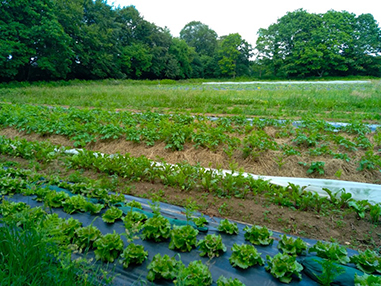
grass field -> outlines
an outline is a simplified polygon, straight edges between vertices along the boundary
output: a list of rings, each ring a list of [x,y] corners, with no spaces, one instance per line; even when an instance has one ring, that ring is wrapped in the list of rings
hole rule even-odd
[[[242,85],[204,85],[200,83],[178,83],[170,81],[166,85],[157,81],[148,82],[112,81],[108,80],[101,82],[72,82],[57,84],[42,84],[23,87],[14,87],[10,88],[5,85],[1,90],[0,101],[16,103],[25,103],[106,108],[165,112],[230,114],[237,115],[288,118],[301,118],[308,117],[349,122],[355,120],[377,121],[381,119],[381,81],[373,80],[367,84],[362,83],[356,84],[276,84],[268,85],[264,84]]]

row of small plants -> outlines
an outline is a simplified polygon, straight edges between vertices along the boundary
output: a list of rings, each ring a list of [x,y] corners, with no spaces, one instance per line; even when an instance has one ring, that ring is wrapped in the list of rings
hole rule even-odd
[[[82,228],[82,223],[77,220],[71,218],[67,220],[59,218],[56,214],[47,214],[41,207],[31,208],[25,203],[10,202],[3,200],[0,206],[0,213],[4,218],[4,222],[11,221],[22,227],[26,217],[37,222],[41,219],[41,224],[49,229],[59,245],[85,251],[93,250],[97,259],[106,262],[113,262],[117,259],[126,269],[131,265],[140,265],[149,257],[143,246],[131,243],[125,248],[120,235],[114,232],[104,235],[93,224]],[[141,206],[138,202],[130,201],[131,210],[123,219],[125,224],[127,241],[131,242],[139,237],[157,242],[172,238],[168,248],[182,252],[190,251],[195,247],[199,247],[200,256],[207,256],[211,259],[219,256],[227,250],[220,235],[209,234],[203,239],[197,242],[198,231],[189,225],[171,227],[169,221],[164,217],[160,215],[160,207],[153,205],[154,216],[148,219],[141,213],[132,210],[132,206],[141,210]],[[212,281],[211,274],[207,266],[200,261],[192,261],[186,268],[181,261],[167,255],[156,254],[147,267],[148,271],[147,280],[154,281],[161,278],[174,281],[175,285],[195,285],[199,283],[203,285],[211,285]],[[266,270],[283,283],[290,283],[294,276],[301,280],[302,265],[297,262],[296,256],[307,254],[307,244],[299,238],[294,238],[283,235],[277,246],[282,251],[273,257],[266,255],[267,266]],[[346,249],[336,243],[329,244],[318,241],[308,252],[337,263],[346,264],[350,262],[355,264],[362,271],[368,274],[381,273],[381,258],[375,251],[367,250],[348,258]],[[232,254],[229,261],[233,267],[244,269],[265,263],[254,246],[246,244],[234,244],[232,248]],[[255,245],[269,245],[273,244],[272,232],[265,227],[258,226],[244,227],[246,240]],[[217,230],[231,235],[238,234],[237,225],[227,220],[221,220]],[[236,279],[221,277],[217,280],[217,285],[244,285]],[[370,281],[381,282],[381,277],[371,276],[356,277],[356,285],[371,285],[361,283],[362,279],[366,283]],[[106,216],[107,211],[102,217],[107,223],[112,223],[123,216],[113,211]],[[142,230],[141,235],[136,235]]]
[[[303,211],[314,211],[320,213],[328,213],[334,210],[352,210],[358,215],[359,219],[365,219],[368,213],[371,221],[377,225],[381,215],[381,204],[372,204],[366,200],[358,201],[353,200],[352,195],[344,190],[334,193],[328,189],[324,189],[329,197],[322,197],[314,192],[306,191],[305,188],[290,183],[287,187],[272,185],[268,181],[254,178],[250,176],[245,177],[242,173],[228,174],[222,174],[222,172],[210,170],[199,166],[192,166],[187,163],[172,165],[163,162],[159,165],[143,156],[137,158],[127,155],[109,155],[84,149],[75,155],[67,155],[61,152],[54,152],[60,148],[46,142],[31,142],[24,140],[10,139],[0,136],[0,153],[5,155],[16,156],[28,159],[34,159],[44,162],[49,162],[58,158],[64,159],[67,166],[71,168],[90,169],[95,171],[125,178],[134,181],[145,181],[153,183],[158,182],[184,190],[195,190],[208,192],[223,197],[235,197],[244,199],[259,194],[264,194],[268,201],[275,204]]]
[[[370,130],[365,124],[354,122],[348,125],[335,127],[324,121],[308,119],[299,122],[297,128],[293,126],[291,121],[280,121],[272,119],[262,119],[254,118],[250,121],[243,117],[224,117],[212,121],[203,116],[193,116],[177,114],[169,115],[154,113],[111,112],[103,110],[51,108],[40,106],[2,104],[0,111],[0,125],[6,127],[12,127],[22,131],[48,135],[57,134],[65,136],[74,141],[74,146],[81,147],[98,140],[113,140],[121,138],[138,143],[144,143],[151,146],[159,142],[166,142],[166,148],[174,150],[182,150],[186,142],[215,151],[218,146],[222,146],[225,153],[230,157],[239,149],[243,158],[251,157],[255,159],[270,150],[282,152],[282,158],[278,158],[279,167],[282,167],[283,157],[292,155],[327,156],[349,162],[353,160],[351,154],[361,149],[364,153],[358,164],[358,171],[367,170],[374,171],[381,170],[381,160],[377,150],[381,145],[381,132],[377,131],[373,136],[369,136]],[[324,162],[319,165],[311,161],[307,173],[324,174]],[[275,135],[270,136],[263,130],[267,126],[271,126],[277,129]],[[291,143],[277,144],[276,139],[287,138]],[[357,135],[352,141],[342,133]],[[369,137],[373,137],[373,143]]]

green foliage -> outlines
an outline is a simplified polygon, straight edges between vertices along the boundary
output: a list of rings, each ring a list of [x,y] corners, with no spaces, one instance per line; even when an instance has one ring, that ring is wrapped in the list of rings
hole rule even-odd
[[[348,203],[349,207],[352,207],[356,212],[359,218],[364,219],[365,217],[366,212],[369,208],[369,202],[365,200],[361,200],[363,201],[351,201]]]
[[[85,197],[84,197],[80,195],[76,195],[78,196],[73,196],[66,199],[63,204],[63,209],[66,213],[71,214],[78,211],[84,212],[86,210],[86,206],[88,203]]]
[[[325,162],[321,162],[319,161],[317,162],[311,162],[311,164],[307,171],[307,174],[311,174],[316,173],[320,175],[324,175],[325,172],[324,169]]]
[[[133,200],[128,202],[127,201],[126,205],[131,207],[140,209],[142,210],[143,208],[140,202]]]
[[[225,219],[223,220],[221,220],[218,227],[218,231],[233,235],[234,234],[238,234],[239,231],[238,228],[237,224],[229,221],[230,220]]]
[[[169,245],[169,249],[178,250],[182,252],[188,252],[192,250],[192,248],[196,246],[197,240],[197,236],[199,232],[191,226],[189,225],[181,226],[177,226],[175,225],[171,231],[171,236],[170,234],[171,240]]]
[[[58,208],[63,206],[65,201],[65,200],[69,198],[69,196],[67,193],[63,192],[49,191],[51,192],[46,193],[46,195],[44,198],[44,204],[49,207],[54,208]]]
[[[78,247],[80,250],[85,249],[89,249],[93,248],[93,246],[94,242],[102,236],[100,230],[96,227],[92,225],[87,226],[79,228],[75,230],[75,234],[74,243],[79,246]]]
[[[300,255],[305,254],[305,253],[307,249],[307,244],[301,238],[297,238],[287,237],[286,235],[282,235],[277,247],[284,253],[291,255]]]
[[[358,276],[356,272],[355,274],[355,279],[354,277],[355,286],[376,286],[381,284],[381,277],[379,276],[373,275],[369,275],[365,274],[361,276]]]
[[[359,254],[350,257],[350,262],[356,264],[357,268],[364,272],[368,274],[377,273],[377,274],[381,274],[381,257],[375,252],[368,249],[364,251],[358,250]]]
[[[220,276],[217,281],[217,286],[246,286],[243,283],[236,278],[234,280],[231,278],[227,278],[223,276]]]
[[[140,222],[145,222],[143,221],[147,220],[147,216],[143,213],[138,212],[136,211],[132,211],[132,210],[128,212],[125,217],[122,218],[122,220],[126,223],[130,221],[135,223]]]
[[[171,233],[171,226],[168,220],[162,216],[156,216],[151,218],[150,218],[145,222],[142,234],[142,238],[146,240],[154,240],[155,242],[159,242],[165,240],[169,238]]]
[[[332,282],[334,282],[335,278],[340,275],[344,273],[345,273],[345,269],[341,266],[336,264],[334,261],[328,259],[325,259],[321,260],[316,260],[322,267],[322,273],[318,276],[316,277],[321,285],[331,285]]]
[[[381,204],[380,203],[373,205],[369,205],[370,210],[369,214],[370,212],[371,219],[373,223],[377,224],[381,215]]]
[[[290,283],[294,274],[300,280],[303,278],[300,272],[303,270],[303,266],[296,261],[295,257],[285,254],[277,253],[273,258],[268,255],[266,257],[268,265],[264,268],[268,271],[276,278],[280,280],[281,282],[286,283]]]
[[[251,245],[243,244],[239,245],[235,243],[232,248],[232,254],[230,258],[229,257],[229,261],[233,267],[238,267],[243,269],[247,269],[247,268],[258,264],[259,265],[264,265],[264,260],[260,257],[261,253],[258,253],[255,247]]]
[[[317,242],[313,247],[309,248],[309,253],[314,252],[316,252],[319,257],[331,260],[331,261],[338,262],[342,264],[347,264],[350,260],[347,255],[347,251],[345,247],[340,245],[336,243],[325,243],[321,241],[317,241]]]
[[[274,240],[273,238],[270,238],[273,233],[270,231],[265,227],[255,225],[249,228],[247,225],[243,230],[245,231],[244,238],[249,241],[253,244],[258,245],[264,245],[264,246],[272,244]]]
[[[126,247],[121,255],[121,259],[119,261],[123,266],[124,268],[128,268],[129,265],[132,264],[140,265],[141,264],[147,259],[148,255],[148,251],[145,251],[143,246],[141,245],[137,245],[133,243],[131,243]]]
[[[167,255],[161,256],[158,252],[153,258],[151,262],[147,268],[148,270],[147,279],[152,282],[159,279],[174,280],[179,272],[184,266],[182,262],[175,259],[175,257],[170,257]]]
[[[207,266],[201,261],[199,260],[197,261],[191,261],[188,266],[189,267],[183,267],[178,274],[175,281],[174,282],[175,285],[182,286],[205,285],[211,285],[213,281],[211,273]]]
[[[200,256],[205,256],[206,254],[209,258],[218,257],[220,256],[221,252],[226,252],[226,247],[223,243],[222,241],[222,237],[219,235],[211,234],[207,234],[204,239],[200,240],[197,244],[197,247],[198,245],[200,252],[201,250]]]
[[[114,262],[115,258],[116,260],[120,254],[123,250],[123,242],[119,234],[117,234],[114,229],[113,234],[109,233],[97,239],[94,243],[95,250],[94,252],[97,260],[101,260],[104,262]]]
[[[109,208],[102,216],[103,221],[107,223],[113,223],[118,219],[120,219],[123,215],[123,211],[116,207],[113,206]]]
[[[204,216],[203,217],[203,213],[201,216],[193,219],[193,221],[196,225],[198,227],[204,227],[207,223],[208,225],[208,222]]]

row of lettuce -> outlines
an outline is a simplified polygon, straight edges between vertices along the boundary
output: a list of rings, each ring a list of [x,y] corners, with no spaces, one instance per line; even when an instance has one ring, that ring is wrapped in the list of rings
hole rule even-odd
[[[381,170],[381,159],[378,153],[381,146],[381,132],[379,127],[374,134],[367,125],[359,122],[353,122],[347,125],[334,126],[322,120],[306,119],[298,123],[296,128],[290,120],[282,120],[253,118],[249,120],[243,116],[224,117],[211,120],[204,116],[194,116],[178,114],[162,114],[150,112],[142,113],[133,113],[124,111],[114,112],[98,109],[86,109],[7,104],[0,104],[0,126],[13,128],[30,133],[36,133],[44,136],[56,134],[64,136],[71,140],[75,147],[83,147],[90,143],[98,141],[124,139],[131,142],[142,143],[151,146],[162,142],[166,143],[165,148],[173,150],[183,150],[186,143],[199,147],[206,148],[215,151],[220,147],[229,159],[235,156],[255,159],[269,151],[280,151],[282,158],[293,155],[323,156],[330,158],[340,159],[348,163],[355,159],[359,171],[367,170],[377,172]],[[269,126],[275,129],[275,133],[270,136],[264,129]],[[322,173],[311,165],[309,169],[312,172]],[[361,159],[356,158],[359,151]]]
[[[113,262],[117,260],[125,267],[142,264],[148,257],[148,253],[143,246],[132,242],[139,238],[156,242],[166,241],[170,238],[169,249],[181,252],[189,252],[197,246],[201,256],[207,256],[212,259],[221,255],[227,250],[220,234],[209,234],[197,242],[198,226],[202,226],[207,221],[192,217],[192,212],[187,211],[187,224],[180,226],[172,225],[168,219],[161,215],[159,203],[151,203],[152,213],[149,218],[142,211],[142,205],[136,201],[127,201],[122,194],[109,194],[107,190],[98,189],[82,184],[78,185],[62,182],[58,177],[54,178],[64,186],[71,186],[79,194],[70,196],[67,192],[50,190],[48,182],[29,170],[2,168],[1,175],[6,181],[1,184],[1,196],[9,196],[14,194],[33,195],[36,201],[44,201],[44,206],[50,209],[61,208],[67,213],[82,212],[98,213],[106,206],[107,210],[101,216],[105,223],[111,224],[120,219],[124,221],[126,238],[129,243],[126,249],[119,233],[114,232],[103,235],[99,229],[93,225],[83,226],[81,222],[72,218],[66,220],[61,218],[55,213],[47,214],[41,206],[33,208],[22,202],[13,202],[3,199],[0,208],[0,212],[5,223],[13,222],[22,228],[28,218],[49,232],[59,246],[82,251],[94,250],[96,259],[105,262]],[[375,251],[367,250],[349,258],[345,248],[335,243],[324,243],[320,241],[308,249],[306,243],[299,238],[294,238],[283,235],[277,246],[281,252],[272,257],[266,256],[266,270],[283,283],[290,283],[294,277],[301,279],[302,265],[295,259],[299,255],[305,255],[307,251],[330,261],[344,265],[352,262],[363,272],[370,274],[381,274],[381,257]],[[186,268],[180,259],[156,253],[147,267],[147,280],[152,281],[163,279],[174,281],[175,285],[211,285],[213,280],[210,270],[200,260],[190,262]],[[265,265],[265,261],[254,245],[268,246],[274,243],[273,233],[265,227],[255,225],[243,228],[245,240],[252,244],[234,244],[229,261],[233,267],[244,269],[258,265]],[[230,235],[237,235],[239,231],[236,224],[227,220],[221,220],[217,230]],[[356,285],[371,285],[371,283],[380,283],[381,278],[373,275],[358,275],[354,277]],[[221,277],[217,280],[217,285],[244,285],[237,279]],[[125,204],[130,208],[125,215],[116,205]],[[39,181],[27,182],[30,178],[39,178]],[[193,219],[196,224],[190,224]],[[18,185],[11,183],[17,181]]]
[[[353,200],[352,195],[343,189],[338,192],[332,192],[328,189],[324,189],[327,193],[327,197],[321,197],[317,193],[308,191],[303,187],[291,183],[286,187],[274,185],[265,180],[252,177],[240,172],[226,173],[184,163],[179,163],[175,165],[167,164],[165,162],[157,163],[143,156],[133,157],[128,154],[123,155],[119,154],[109,155],[84,149],[79,151],[74,155],[65,153],[65,148],[46,142],[38,142],[7,138],[0,135],[0,154],[19,157],[30,160],[47,163],[56,160],[62,160],[66,167],[73,169],[85,169],[127,179],[132,182],[143,181],[153,183],[159,183],[186,191],[191,190],[210,193],[218,196],[227,198],[234,197],[243,199],[254,198],[258,195],[263,195],[268,202],[302,211],[311,211],[324,214],[328,214],[332,212],[351,211],[355,212],[359,219],[367,219],[378,225],[381,214],[381,205],[370,202],[366,200],[358,201]]]

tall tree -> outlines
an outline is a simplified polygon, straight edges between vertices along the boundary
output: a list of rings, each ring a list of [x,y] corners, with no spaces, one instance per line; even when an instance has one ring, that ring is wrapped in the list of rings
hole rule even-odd
[[[213,30],[208,27],[209,26],[198,21],[192,21],[184,26],[184,27],[180,32],[180,38],[184,40],[190,46],[195,48],[195,51],[201,55],[206,55],[212,57],[214,56],[215,51],[217,47],[217,33]]]
[[[0,1],[0,78],[7,80],[25,80],[48,79],[65,78],[70,70],[70,63],[73,55],[69,46],[70,38],[64,31],[57,18],[54,12],[54,4],[49,0],[14,0],[10,1]]]
[[[219,59],[218,63],[222,76],[235,77],[237,76],[248,75],[250,67],[250,58],[252,49],[250,45],[237,33],[233,34],[229,34],[228,36],[221,37],[221,42],[218,51]]]

